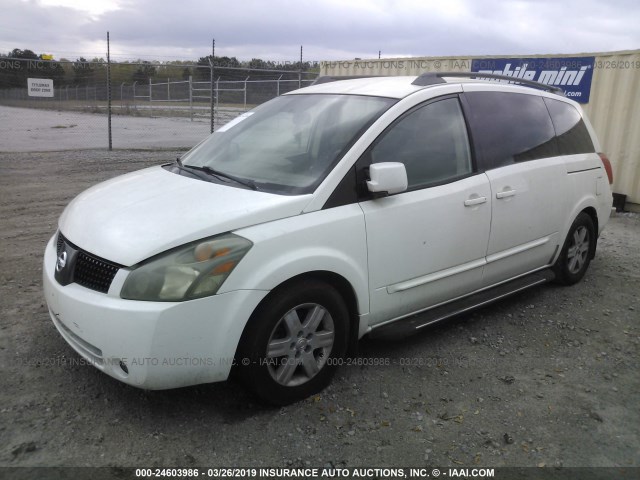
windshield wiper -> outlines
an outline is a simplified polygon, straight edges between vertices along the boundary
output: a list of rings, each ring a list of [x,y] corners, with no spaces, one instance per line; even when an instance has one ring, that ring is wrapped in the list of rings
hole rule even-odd
[[[257,185],[253,182],[249,180],[240,178],[223,172],[218,171],[208,166],[203,166],[183,165],[181,161],[178,161],[178,165],[182,168],[186,169],[190,169],[203,172],[216,177],[220,179],[228,179],[234,181],[234,182],[247,187],[252,190],[257,191],[258,189]]]
[[[208,177],[205,175],[200,174],[200,170],[195,169],[184,165],[183,164],[180,158],[178,158],[180,157],[176,158],[176,165],[177,163],[179,169],[184,171],[191,175],[204,181],[210,181]]]

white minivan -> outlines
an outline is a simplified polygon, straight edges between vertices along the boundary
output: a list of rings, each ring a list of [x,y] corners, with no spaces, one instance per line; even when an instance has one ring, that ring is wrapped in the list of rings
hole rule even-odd
[[[610,165],[579,105],[546,85],[494,75],[426,73],[418,77],[322,78],[315,85],[277,97],[223,126],[177,161],[121,176],[92,187],[71,201],[60,218],[59,228],[47,246],[44,259],[44,290],[51,317],[60,334],[77,352],[107,374],[130,385],[148,389],[163,389],[226,380],[232,371],[263,400],[281,405],[321,391],[361,337],[402,335],[551,279],[568,285],[580,281],[594,255],[598,236],[609,219],[612,202]]]

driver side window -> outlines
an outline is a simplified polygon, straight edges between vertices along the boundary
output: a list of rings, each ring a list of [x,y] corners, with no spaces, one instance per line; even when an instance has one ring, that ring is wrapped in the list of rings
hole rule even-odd
[[[390,162],[400,162],[405,164],[408,180],[408,186],[410,190],[453,179],[472,172],[471,156],[466,126],[458,98],[448,98],[421,106],[403,117],[390,128],[371,150],[371,163]]]

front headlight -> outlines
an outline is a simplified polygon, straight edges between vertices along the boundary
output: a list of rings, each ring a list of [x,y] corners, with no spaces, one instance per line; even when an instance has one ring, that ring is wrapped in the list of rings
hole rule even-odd
[[[252,242],[244,238],[231,234],[224,234],[208,239],[199,241],[182,246],[161,254],[142,263],[128,275],[121,292],[121,297],[125,299],[153,301],[181,301],[214,295],[235,267],[252,246]]]

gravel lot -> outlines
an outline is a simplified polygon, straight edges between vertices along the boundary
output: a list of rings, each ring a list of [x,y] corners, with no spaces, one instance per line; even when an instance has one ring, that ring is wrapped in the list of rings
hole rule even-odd
[[[332,386],[318,396],[280,410],[260,405],[233,382],[167,391],[146,392],[125,385],[80,362],[78,356],[57,333],[44,307],[41,283],[41,261],[45,244],[55,231],[57,218],[70,199],[92,184],[129,171],[175,159],[176,152],[86,151],[76,152],[0,154],[0,232],[2,243],[2,268],[0,274],[0,466],[8,466],[327,466],[343,467],[366,466],[640,466],[640,323],[640,216],[632,214],[615,214],[600,240],[598,254],[583,282],[569,289],[548,284],[400,342],[362,340],[355,364],[341,368]]]
[[[105,113],[95,114],[89,113],[0,106],[0,152],[38,152],[104,148],[108,148],[108,119]],[[113,147],[117,149],[154,149],[188,148],[199,142],[210,133],[210,124],[208,118],[198,118],[192,122],[187,118],[179,117],[140,117],[114,114],[112,118],[112,131]],[[245,110],[241,108],[231,107],[218,107],[216,118],[216,128],[223,125]]]

